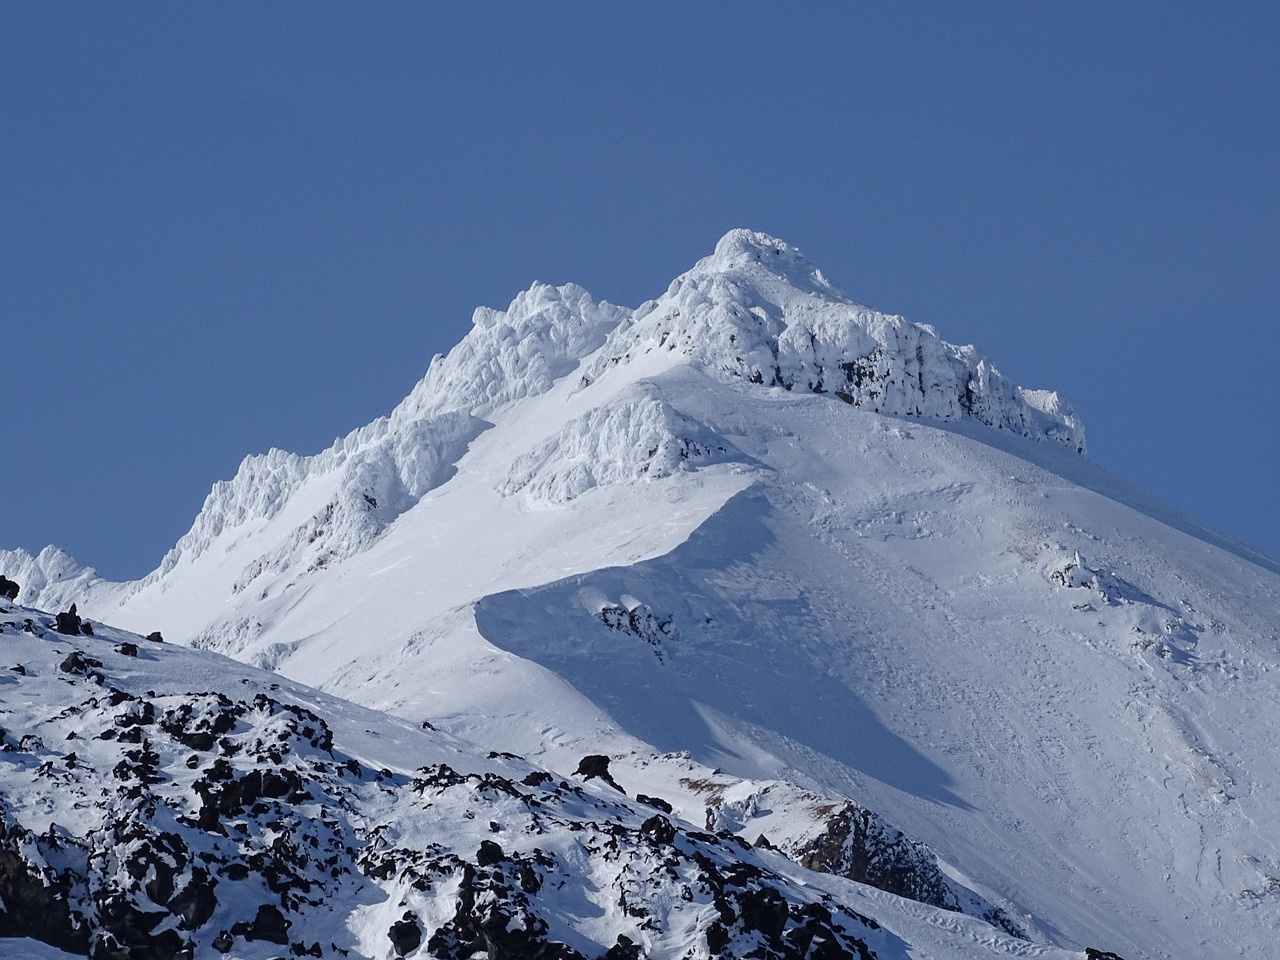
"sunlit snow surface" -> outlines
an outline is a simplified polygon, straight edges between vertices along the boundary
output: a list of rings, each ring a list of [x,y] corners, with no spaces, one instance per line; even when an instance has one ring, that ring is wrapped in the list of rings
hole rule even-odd
[[[477,311],[476,327],[395,412],[312,459],[273,452],[215,491],[192,532],[149,579],[109,585],[60,555],[0,555],[6,570],[48,608],[74,601],[100,619],[228,654],[365,704],[569,771],[586,751],[613,754],[618,782],[646,793],[682,779],[654,754],[688,750],[694,762],[764,782],[782,777],[810,790],[851,797],[931,846],[957,878],[1010,909],[1035,939],[1079,949],[1087,942],[1133,958],[1267,956],[1280,920],[1280,763],[1272,745],[1280,701],[1280,580],[1275,566],[1169,513],[1082,459],[1083,427],[1057,395],[1015,387],[972,348],[951,347],[926,328],[856,306],[782,242],[738,230],[661,297],[632,311],[593,302],[579,287],[534,287],[505,312]]]

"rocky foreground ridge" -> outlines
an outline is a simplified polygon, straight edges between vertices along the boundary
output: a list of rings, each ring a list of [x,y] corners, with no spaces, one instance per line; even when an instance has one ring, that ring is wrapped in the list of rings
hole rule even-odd
[[[227,956],[578,958],[745,957],[833,960],[906,957],[910,945],[871,914],[900,911],[908,902],[831,876],[827,885],[779,854],[764,837],[755,848],[722,824],[742,821],[746,805],[723,802],[729,778],[705,786],[715,795],[704,830],[677,818],[662,797],[627,796],[609,774],[609,757],[585,756],[575,778],[558,777],[509,755],[481,754],[458,740],[367,711],[211,654],[181,649],[63,613],[58,617],[10,603],[0,605],[0,942],[5,956],[21,956],[21,943],[41,942],[76,956],[132,960]],[[795,851],[811,867],[857,876],[956,912],[957,893],[927,851],[850,803],[830,809],[829,828]],[[1069,955],[1035,947],[960,914],[917,905],[926,917],[953,915],[958,929],[981,932],[985,955]],[[1013,927],[989,905],[989,918]]]

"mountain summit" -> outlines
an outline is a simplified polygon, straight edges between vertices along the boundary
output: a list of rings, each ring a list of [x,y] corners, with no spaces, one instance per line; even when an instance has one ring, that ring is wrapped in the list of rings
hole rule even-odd
[[[623,790],[662,798],[680,821],[775,848],[803,865],[913,898],[905,912],[923,926],[992,922],[991,938],[1026,937],[1025,955],[1098,943],[1129,958],[1265,956],[1280,918],[1279,769],[1268,732],[1280,699],[1280,577],[1273,566],[1175,516],[1087,460],[1082,424],[1057,394],[1017,387],[974,348],[946,343],[931,328],[855,304],[789,244],[739,229],[657,297],[633,309],[597,301],[579,286],[534,285],[504,310],[477,309],[472,328],[392,412],[309,457],[278,451],[245,459],[234,479],[216,484],[190,529],[152,574],[134,583],[108,583],[59,552],[0,552],[0,571],[23,584],[22,603],[55,610],[77,602],[81,615],[218,653],[571,777],[585,756],[602,757]],[[895,914],[895,934],[914,944],[911,924]],[[974,946],[929,955],[983,956]]]

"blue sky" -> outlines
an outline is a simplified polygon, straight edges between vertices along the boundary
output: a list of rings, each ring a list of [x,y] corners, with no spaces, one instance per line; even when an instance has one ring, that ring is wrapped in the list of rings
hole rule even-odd
[[[579,282],[598,296],[631,306],[659,293],[732,226],[767,230],[797,245],[854,299],[934,325],[947,340],[974,343],[1021,384],[1059,389],[1086,419],[1092,458],[1219,530],[1280,556],[1280,437],[1274,399],[1280,259],[1280,93],[1276,65],[1280,10],[1275,4],[1009,4],[566,4],[554,5],[8,4],[0,8],[0,348],[5,464],[0,473],[0,545],[36,548],[52,541],[113,578],[142,575],[187,528],[213,481],[230,476],[243,456],[275,446],[306,453],[387,411],[466,330],[474,305],[504,306],[534,279]]]

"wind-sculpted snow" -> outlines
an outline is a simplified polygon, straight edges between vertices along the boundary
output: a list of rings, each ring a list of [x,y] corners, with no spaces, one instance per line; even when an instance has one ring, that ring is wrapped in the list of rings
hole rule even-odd
[[[714,254],[674,281],[664,296],[641,307],[631,322],[619,325],[581,377],[587,386],[635,357],[661,350],[687,355],[712,370],[765,386],[832,394],[847,403],[883,413],[947,420],[968,416],[986,424],[1037,439],[1051,439],[1084,453],[1083,424],[1055,393],[1018,388],[972,347],[958,347],[941,340],[932,328],[856,305],[837,289],[792,246],[763,234],[737,229],[721,239]]]
[[[9,663],[0,677],[0,949],[5,957],[44,956],[34,943],[97,960],[185,960],[222,955],[252,960],[276,956],[470,958],[482,953],[491,960],[758,957],[785,960],[904,960],[909,954],[941,958],[1069,955],[1013,940],[980,923],[942,923],[943,913],[832,879],[833,895],[816,875],[724,832],[708,832],[681,821],[659,797],[630,798],[613,785],[606,757],[584,758],[582,782],[551,775],[510,756],[480,755],[458,741],[365,711],[211,655],[171,648],[97,624],[92,637],[55,633],[49,616],[29,607],[0,608],[0,647]]]
[[[567,424],[560,433],[514,461],[500,489],[505,496],[524,491],[531,497],[553,503],[565,503],[595,486],[634,483],[663,479],[682,471],[692,471],[707,465],[745,459],[727,440],[654,397],[618,401],[595,409]]]
[[[99,579],[95,569],[80,565],[66,552],[54,546],[47,546],[35,555],[23,549],[0,550],[0,571],[21,586],[21,599],[42,603],[42,598],[47,598],[49,606],[68,604],[67,597],[80,595]]]
[[[606,333],[631,313],[627,309],[595,300],[574,284],[557,287],[539,283],[517,296],[506,311],[477,308],[471,332],[446,356],[436,356],[423,379],[391,414],[356,430],[314,457],[276,449],[244,459],[233,479],[216,482],[190,529],[164,557],[158,568],[142,580],[122,585],[97,583],[100,592],[130,594],[161,580],[181,563],[196,561],[222,536],[252,523],[269,522],[304,491],[326,488],[323,504],[247,562],[232,589],[239,593],[265,572],[306,572],[365,549],[393,519],[451,476],[455,462],[487,424],[479,418],[502,404],[542,393],[604,341]],[[34,602],[60,603],[97,581],[97,574],[52,547],[33,557],[24,551],[0,551],[3,567],[21,573],[29,584],[27,597]]]
[[[503,404],[547,391],[553,383],[576,368],[580,360],[598,348],[611,330],[631,316],[630,309],[595,300],[582,288],[574,283],[558,287],[536,282],[530,289],[519,294],[505,312],[483,307],[474,312],[472,330],[448,355],[434,358],[426,375],[392,414],[392,420],[413,419],[444,410],[467,410],[482,415]]]
[[[174,546],[150,580],[165,575],[182,560],[195,560],[219,535],[250,520],[271,520],[307,482],[333,476],[336,486],[328,503],[306,524],[296,529],[288,544],[293,550],[321,542],[317,554],[328,550],[331,559],[340,559],[366,546],[384,527],[426,492],[452,475],[452,464],[484,425],[466,413],[455,411],[427,419],[392,423],[383,420],[346,436],[320,455],[304,457],[278,450],[245,459],[233,480],[216,483],[190,531]],[[276,555],[294,561],[296,554],[285,548]],[[280,560],[263,556],[263,567],[277,566]]]

